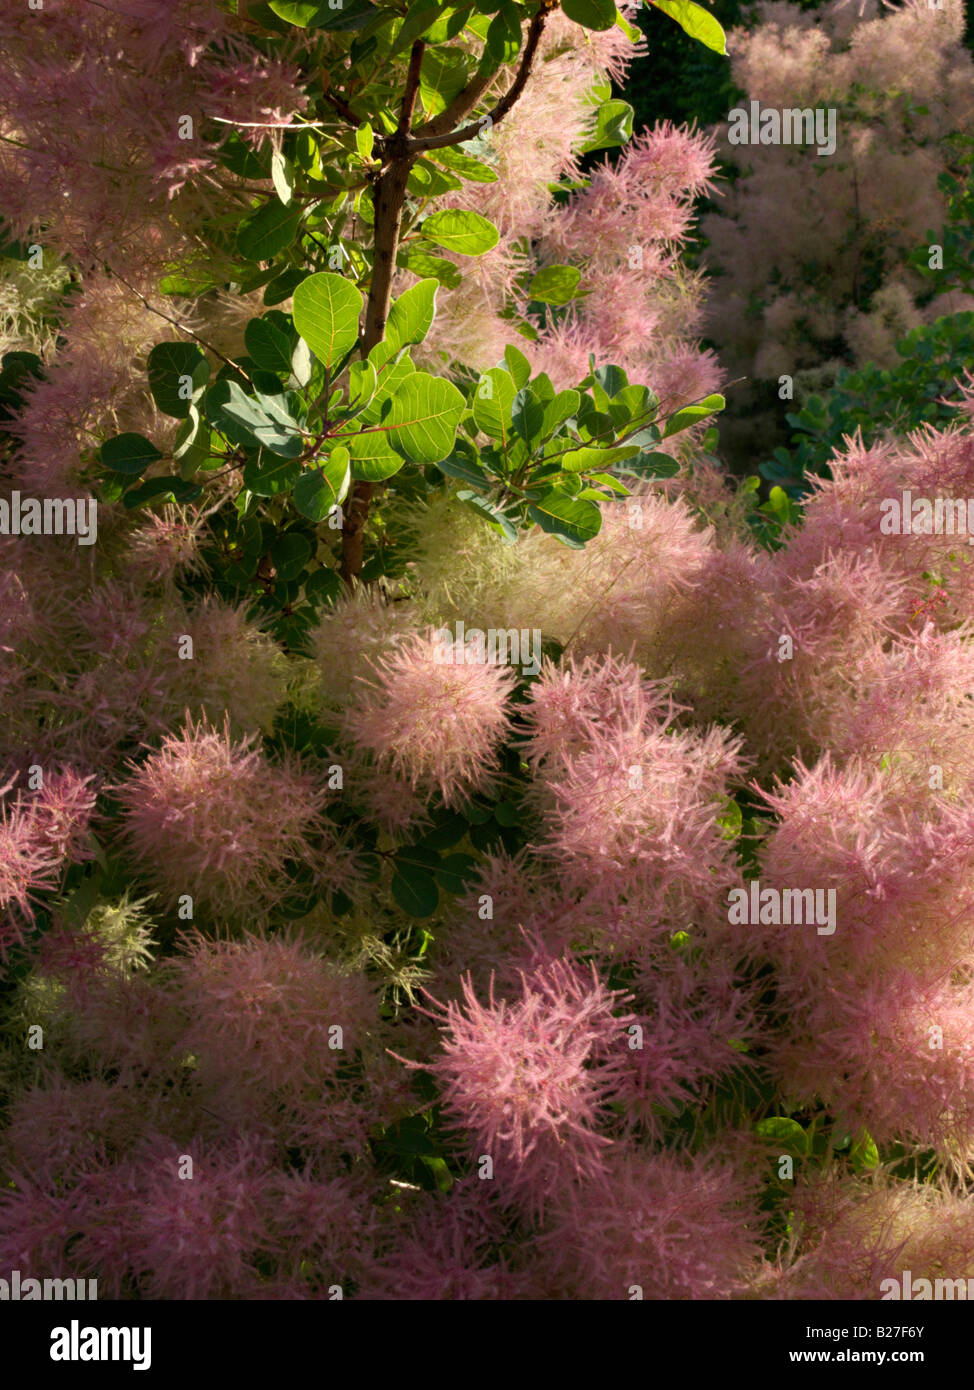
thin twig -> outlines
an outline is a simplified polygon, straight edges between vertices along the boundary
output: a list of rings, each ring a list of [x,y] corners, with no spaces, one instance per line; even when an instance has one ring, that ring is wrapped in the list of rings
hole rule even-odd
[[[314,129],[326,131],[330,128],[313,122],[255,122],[232,120],[215,116],[211,118],[214,122],[230,125],[228,126],[261,129],[282,129],[295,130]]]
[[[175,318],[152,305],[144,295],[136,287],[132,285],[117,271],[106,265],[108,272],[140,299],[146,309],[167,321],[175,327],[193,338],[200,344],[226,364],[244,376],[246,380],[252,384],[250,377],[243,369],[195,332]]]

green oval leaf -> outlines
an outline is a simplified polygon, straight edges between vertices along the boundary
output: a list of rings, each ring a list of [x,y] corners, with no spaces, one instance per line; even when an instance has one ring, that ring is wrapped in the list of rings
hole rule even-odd
[[[305,340],[299,337],[292,351],[290,366],[291,375],[289,379],[301,387],[307,386],[310,382],[313,370],[313,360],[310,348]]]
[[[659,400],[647,387],[637,385],[626,385],[608,403],[608,412],[618,430],[636,423],[643,426],[655,419],[658,412]]]
[[[510,518],[488,498],[469,489],[464,489],[456,493],[457,500],[474,509],[501,538],[508,546],[517,542],[517,530]]]
[[[335,490],[328,485],[321,473],[316,470],[307,470],[301,474],[295,483],[292,496],[295,507],[304,516],[317,523],[326,519],[337,500]]]
[[[724,397],[718,393],[709,396],[699,403],[690,405],[678,411],[666,421],[663,438],[667,438],[687,428],[717,411],[722,410],[726,403]]]
[[[856,1139],[849,1153],[851,1163],[857,1172],[877,1167],[880,1162],[880,1155],[874,1140],[867,1129],[862,1129]]]
[[[434,321],[436,292],[440,286],[437,278],[423,279],[400,295],[392,306],[388,318],[384,337],[386,342],[396,351],[403,347],[420,343],[425,339]]]
[[[250,319],[245,330],[245,344],[249,355],[260,368],[276,373],[290,373],[293,348],[291,339],[284,329],[269,317]],[[279,313],[277,318],[284,318]]]
[[[164,413],[178,419],[189,417],[191,401],[197,390],[206,383],[209,377],[209,367],[202,352],[194,343],[164,342],[156,345],[148,354],[147,369],[150,391],[157,407]]]
[[[439,16],[440,6],[436,0],[415,0],[410,9],[391,47],[391,54],[395,55],[407,49],[433,25]]]
[[[100,452],[101,460],[105,466],[115,472],[128,475],[137,476],[144,472],[145,468],[163,457],[162,453],[146,438],[136,433],[126,432],[107,441],[101,446]]]
[[[427,115],[434,116],[443,112],[465,87],[468,73],[466,56],[456,49],[428,47],[422,64],[419,95]]]
[[[515,60],[522,45],[522,37],[519,12],[512,6],[505,4],[489,25],[485,42],[485,54],[498,66],[511,63]]]
[[[174,459],[180,460],[180,474],[185,479],[191,479],[196,471],[208,463],[210,458],[210,427],[203,419],[198,408],[194,405],[189,416],[181,425],[173,444],[172,454]]]
[[[305,446],[298,421],[294,419],[278,398],[265,396],[255,399],[246,395],[234,380],[215,384],[208,396],[208,406],[215,406],[219,427],[228,433],[227,425],[234,427],[243,437],[236,439],[246,447],[262,446],[285,458],[295,458],[303,452]]]
[[[457,254],[469,256],[478,256],[493,248],[499,240],[498,230],[487,218],[478,213],[469,210],[445,209],[434,213],[422,223],[421,233],[437,244]]]
[[[675,20],[686,33],[722,56],[726,54],[726,37],[718,20],[706,9],[690,0],[651,0],[655,6]]]
[[[360,426],[378,423],[387,407],[387,403],[396,392],[404,380],[416,371],[408,349],[395,361],[395,354],[390,354],[387,344],[381,342],[369,352],[368,359],[377,369],[377,389],[369,403],[358,415],[357,422]]]
[[[420,918],[427,917],[434,913],[438,905],[439,891],[434,874],[428,869],[408,865],[397,858],[397,870],[391,881],[391,892],[398,906],[409,915]]]
[[[464,396],[452,383],[424,372],[415,372],[406,378],[396,392],[383,423],[388,429],[390,442],[410,462],[435,464],[448,457],[453,448],[460,419],[465,408]]]
[[[560,392],[545,406],[542,430],[543,437],[551,436],[567,420],[575,416],[580,406],[581,400],[580,393],[573,389]]]
[[[278,579],[285,581],[295,579],[300,575],[312,554],[312,546],[305,536],[292,532],[288,532],[278,538],[270,548],[270,557]]]
[[[240,177],[248,179],[264,179],[270,177],[270,161],[264,148],[257,150],[236,131],[233,131],[219,149],[219,157],[222,164]]]
[[[415,248],[407,248],[398,256],[398,264],[422,277],[433,277],[448,288],[456,288],[462,283],[462,273],[453,262]]]
[[[294,504],[303,515],[316,522],[324,521],[336,503],[340,503],[347,492],[350,478],[349,453],[346,448],[338,446],[327,459],[322,460],[318,468],[305,471],[295,484],[293,495]]]
[[[771,1117],[756,1124],[756,1133],[761,1137],[804,1155],[808,1153],[808,1137],[804,1129],[795,1121],[787,1117]]]
[[[581,278],[581,272],[575,266],[561,265],[545,267],[533,277],[528,292],[530,298],[537,301],[557,305],[567,304],[574,298]]]
[[[393,447],[384,433],[376,432],[343,437],[351,458],[351,473],[355,480],[374,482],[385,480],[400,471],[406,461]]]
[[[476,182],[495,182],[499,178],[496,170],[482,161],[461,152],[455,147],[447,147],[433,152],[431,158],[445,165],[466,180]]]
[[[436,871],[436,879],[439,885],[445,892],[458,896],[465,891],[468,883],[478,872],[478,862],[470,855],[458,853],[445,856]]]
[[[350,409],[363,408],[369,404],[378,390],[378,375],[375,364],[370,358],[364,361],[354,361],[349,365],[348,384],[348,405]]]
[[[265,305],[272,306],[282,302],[290,297],[296,288],[307,276],[308,272],[300,268],[288,268],[269,282],[265,289],[263,299]]]
[[[480,430],[490,438],[500,440],[506,448],[511,429],[511,413],[516,391],[513,379],[505,369],[492,368],[482,374],[474,393],[472,405],[474,420]]]
[[[317,28],[324,28],[337,31],[352,31],[362,29],[371,22],[377,27],[389,22],[395,13],[388,9],[380,9],[370,0],[345,0],[341,6],[330,3],[319,4],[317,14],[310,27]]]
[[[265,262],[270,260],[292,244],[296,236],[301,216],[301,209],[291,210],[275,198],[247,217],[238,227],[236,241],[238,253],[249,260]]]
[[[605,31],[614,27],[616,16],[616,7],[615,0],[563,0],[562,7],[564,13],[570,19],[586,28],[597,31]]]
[[[504,352],[504,360],[517,388],[520,389],[527,385],[531,375],[531,370],[529,361],[519,349],[512,345],[507,345]]]
[[[627,102],[613,98],[602,103],[596,112],[595,131],[580,147],[582,152],[591,152],[607,148],[612,148],[626,144],[632,136],[633,130],[634,110]]]
[[[344,591],[344,586],[337,572],[325,566],[312,572],[305,582],[304,587],[305,596],[310,600],[318,602],[333,602],[339,598]]]
[[[289,23],[299,27],[307,27],[321,7],[319,0],[269,0],[269,6],[272,12]]]
[[[294,290],[292,312],[295,327],[324,365],[330,367],[355,346],[359,335],[358,321],[364,302],[361,292],[343,276],[327,272],[319,272],[303,280]]]
[[[580,548],[598,533],[602,524],[602,516],[598,505],[590,500],[574,498],[556,489],[551,489],[528,508],[529,516],[545,531],[555,535],[573,548]]]
[[[272,157],[272,180],[278,196],[282,204],[289,206],[292,201],[295,184],[294,170],[290,161],[283,153],[275,152]]]
[[[166,502],[187,503],[198,500],[203,494],[203,488],[177,477],[154,478],[125,494],[124,507],[131,509],[156,501],[162,500]]]
[[[511,418],[514,429],[529,447],[541,438],[544,426],[545,405],[531,387],[524,387],[516,393],[513,401]]]
[[[640,453],[626,464],[620,471],[625,474],[631,474],[641,477],[654,477],[665,478],[675,476],[679,471],[679,463],[670,456],[660,452],[649,451]]]
[[[439,462],[437,466],[447,476],[463,482],[477,489],[488,490],[490,485],[490,477],[480,462],[463,450],[461,445],[446,459]]]
[[[356,131],[355,139],[357,152],[362,158],[367,160],[371,158],[374,146],[374,132],[370,123],[364,121]]]
[[[242,472],[242,477],[245,488],[258,497],[274,497],[291,490],[301,473],[301,466],[298,462],[277,457],[269,460],[261,454],[247,461]]]
[[[419,843],[419,847],[439,851],[450,848],[459,842],[467,832],[467,823],[464,817],[457,812],[441,807],[431,809],[430,816],[432,828],[424,835]]]
[[[566,472],[577,473],[603,470],[622,460],[634,457],[639,454],[638,446],[627,445],[604,449],[586,446],[566,452],[560,459],[561,466]]]

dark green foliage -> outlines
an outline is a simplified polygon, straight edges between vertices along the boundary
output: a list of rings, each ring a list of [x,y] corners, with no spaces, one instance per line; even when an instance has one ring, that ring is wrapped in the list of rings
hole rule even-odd
[[[974,371],[974,313],[966,312],[939,319],[931,325],[914,329],[896,346],[902,361],[892,368],[867,367],[854,371],[840,370],[835,386],[826,396],[812,395],[798,412],[785,417],[796,431],[791,448],[776,449],[773,459],[760,465],[761,476],[775,483],[796,499],[808,489],[808,476],[829,476],[829,461],[836,450],[842,450],[844,438],[860,431],[866,446],[886,435],[903,435],[927,423],[942,429],[957,417],[953,406],[961,397],[959,381],[965,371]]]

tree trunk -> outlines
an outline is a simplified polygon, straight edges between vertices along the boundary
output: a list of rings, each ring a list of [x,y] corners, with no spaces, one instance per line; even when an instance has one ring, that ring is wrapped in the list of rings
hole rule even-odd
[[[362,357],[366,358],[373,347],[382,341],[391,304],[391,294],[399,243],[406,186],[413,160],[408,156],[394,159],[376,183],[374,195],[374,261],[362,342]],[[353,586],[361,572],[363,564],[364,530],[376,484],[359,481],[354,484],[344,522],[340,574],[347,585]]]

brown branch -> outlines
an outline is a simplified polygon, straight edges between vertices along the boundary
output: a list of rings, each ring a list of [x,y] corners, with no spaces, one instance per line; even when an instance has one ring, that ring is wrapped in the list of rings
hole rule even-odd
[[[363,358],[383,339],[391,303],[391,292],[402,228],[402,218],[409,175],[417,156],[425,150],[459,144],[480,132],[481,120],[454,133],[410,135],[409,131],[418,92],[424,43],[418,40],[412,47],[399,123],[395,132],[378,143],[385,166],[374,182],[374,249],[372,273],[360,350]],[[344,521],[340,573],[346,584],[353,587],[363,568],[365,527],[377,484],[361,481],[354,484]],[[558,0],[542,0],[542,7],[531,22],[521,63],[510,89],[489,114],[494,125],[515,105],[527,82],[549,11],[557,7]],[[469,113],[493,79],[476,78],[439,118],[423,130],[438,125],[449,115],[452,123]]]
[[[375,183],[373,196],[374,216],[374,259],[361,348],[363,359],[382,340],[390,307],[392,282],[394,275],[407,184],[413,161],[411,156],[394,160]]]
[[[354,484],[349,505],[343,519],[341,561],[339,571],[341,577],[350,588],[354,587],[363,567],[364,551],[364,530],[376,484],[358,481]]]
[[[356,115],[356,114],[345,101],[326,90],[323,94],[324,99],[328,101],[338,112],[348,122],[356,128],[362,124],[362,118]]]
[[[417,40],[412,46],[409,65],[401,108],[401,112],[396,134],[399,136],[408,135],[410,130],[420,83],[422,59],[425,51],[425,44],[423,40]]]
[[[443,112],[417,129],[416,134],[418,138],[453,132],[458,122],[464,120],[476,106],[480,99],[496,79],[498,71],[485,74],[477,74],[471,81],[446,108]]]
[[[395,159],[376,181],[374,195],[374,258],[361,349],[363,359],[383,338],[391,302],[391,293],[407,182],[414,158],[407,156]],[[353,486],[350,504],[344,518],[340,573],[347,585],[353,585],[362,569],[364,546],[364,530],[375,488],[374,484],[358,480]],[[397,137],[402,140],[408,139],[404,134]]]
[[[550,8],[543,7],[534,17],[529,27],[527,40],[518,70],[510,89],[487,115],[492,126],[498,124],[517,102],[528,80]],[[454,132],[440,135],[416,136],[410,140],[410,149],[417,153],[463,143],[480,135],[484,117]]]

